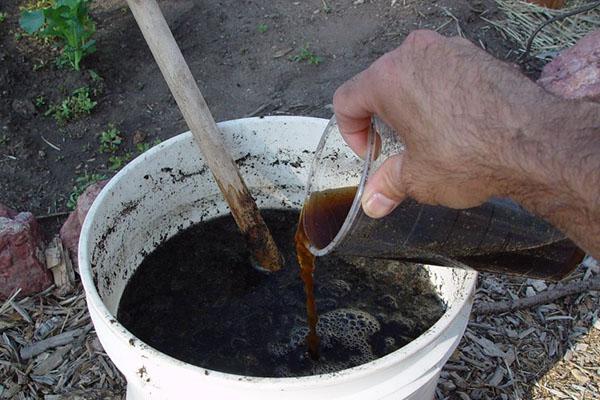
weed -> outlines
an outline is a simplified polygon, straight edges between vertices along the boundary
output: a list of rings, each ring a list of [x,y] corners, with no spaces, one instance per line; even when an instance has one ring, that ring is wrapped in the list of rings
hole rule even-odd
[[[305,61],[313,65],[317,65],[323,62],[322,57],[318,56],[312,51],[309,48],[307,44],[299,49],[298,54],[290,57],[290,60],[294,62],[301,62]]]
[[[107,177],[103,175],[93,173],[89,174],[85,171],[84,175],[78,176],[75,181],[75,183],[67,201],[67,205],[68,209],[72,210],[76,207],[79,196],[92,184],[104,179],[107,179]]]
[[[7,135],[8,134],[2,134],[4,135],[0,136],[0,145],[4,145],[8,144],[10,140]]]
[[[141,154],[147,151],[154,146],[155,146],[161,143],[161,140],[157,138],[151,143],[141,142],[143,143],[138,143],[136,146],[136,150],[137,150],[139,154]]]
[[[257,29],[259,33],[266,33],[268,30],[268,25],[264,23],[260,23],[257,25]]]
[[[41,95],[38,95],[34,100],[34,104],[36,108],[41,108],[46,105],[46,100],[45,96]]]
[[[66,55],[65,57],[64,51],[63,53],[61,53],[56,57],[54,61],[54,66],[55,64],[56,68],[61,70],[70,67],[70,62]]]
[[[114,155],[109,157],[108,162],[108,166],[109,170],[113,171],[117,171],[127,164],[127,162],[131,160],[132,156],[132,154],[128,152],[123,155]]]
[[[93,108],[97,105],[97,102],[92,100],[90,97],[90,91],[89,87],[82,87],[75,90],[72,95],[63,100],[60,104],[50,106],[44,115],[47,116],[51,115],[60,125],[74,118],[84,114],[89,114]]]
[[[0,23],[4,22],[5,21],[7,16],[6,12],[0,12]]]
[[[121,132],[113,124],[109,124],[108,129],[100,133],[100,140],[99,153],[115,153],[119,147],[122,143],[122,139]]]
[[[95,70],[91,69],[87,71],[89,72],[90,77],[94,83],[98,83],[103,81],[103,79]]]
[[[138,143],[136,146],[136,150],[141,154],[149,150],[152,146],[150,143],[142,142],[144,143]]]
[[[95,33],[96,27],[89,13],[89,4],[92,0],[52,0],[48,3],[44,2],[39,4],[39,8],[24,10],[21,14],[19,22],[22,29],[29,34],[37,33],[40,37],[58,39],[62,45],[62,51],[57,61],[57,65],[68,65],[76,70],[80,70],[80,63],[83,58],[95,51],[95,41],[90,37]]]

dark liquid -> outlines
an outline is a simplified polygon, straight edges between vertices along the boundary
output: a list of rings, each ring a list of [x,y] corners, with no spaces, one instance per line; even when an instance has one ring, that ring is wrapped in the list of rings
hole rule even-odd
[[[342,254],[453,266],[458,261],[480,271],[555,280],[562,278],[572,271],[585,255],[570,239],[562,238],[549,224],[524,215],[500,203],[487,203],[479,207],[465,210],[453,210],[441,207],[423,206],[407,199],[388,217],[374,222],[361,212],[357,218],[362,219],[360,230],[348,245],[339,249]],[[304,205],[302,221],[308,241],[321,250],[330,243],[342,226],[353,202],[357,187],[346,187],[313,193]],[[537,244],[533,238],[544,236],[549,228],[557,234],[557,240]]]
[[[213,219],[186,229],[164,242],[145,258],[127,284],[118,308],[118,320],[131,332],[149,346],[178,359],[195,365],[224,372],[263,377],[299,376],[339,371],[379,358],[409,343],[433,325],[444,313],[444,307],[422,266],[354,257],[319,256],[314,274],[315,307],[319,309],[319,319],[313,332],[320,337],[319,360],[314,360],[307,352],[306,297],[295,256],[294,235],[299,215],[296,211],[262,210],[263,215],[287,263],[278,273],[263,273],[253,268],[242,238],[231,216]],[[136,340],[131,346],[140,346]]]
[[[319,357],[319,338],[316,331],[318,319],[314,296],[314,284],[313,275],[315,267],[315,257],[309,250],[311,242],[318,248],[323,248],[332,241],[342,225],[349,211],[356,192],[356,186],[342,189],[314,192],[304,204],[301,212],[295,237],[295,243],[298,262],[300,266],[300,274],[305,287],[307,316],[309,331],[306,338],[309,354],[316,361]]]
[[[303,208],[302,217],[299,225],[303,225],[307,237],[316,248],[322,249],[328,245],[334,238],[341,228],[352,205],[357,189],[356,187],[343,187],[343,188],[314,192],[310,196],[305,202]]]
[[[313,360],[319,360],[319,344],[320,340],[316,331],[318,320],[318,316],[316,308],[314,293],[314,282],[313,275],[315,267],[315,256],[309,250],[310,243],[306,235],[304,230],[302,213],[301,212],[295,236],[295,243],[297,258],[300,268],[300,275],[304,285],[304,289],[306,296],[307,321],[309,330],[306,339],[309,354]]]

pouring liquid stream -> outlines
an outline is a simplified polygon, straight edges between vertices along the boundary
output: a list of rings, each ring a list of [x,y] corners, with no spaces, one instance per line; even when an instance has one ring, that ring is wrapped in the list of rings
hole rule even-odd
[[[317,330],[318,317],[314,295],[314,282],[313,275],[315,268],[315,255],[310,252],[309,248],[311,244],[319,248],[325,247],[335,236],[341,227],[352,204],[357,188],[352,186],[344,188],[313,192],[304,204],[299,219],[298,226],[295,236],[295,243],[298,262],[300,266],[300,275],[304,284],[304,288],[306,295],[307,318],[309,330],[306,340],[310,357],[315,361],[319,359],[319,346],[320,340]]]
[[[306,302],[307,318],[309,329],[306,340],[310,357],[315,361],[319,359],[319,344],[320,340],[316,330],[318,319],[314,295],[314,287],[313,274],[315,266],[315,256],[310,252],[309,247],[310,243],[304,230],[303,223],[303,212],[300,216],[297,230],[295,236],[295,243],[298,262],[300,266],[300,275],[303,282],[306,296]]]

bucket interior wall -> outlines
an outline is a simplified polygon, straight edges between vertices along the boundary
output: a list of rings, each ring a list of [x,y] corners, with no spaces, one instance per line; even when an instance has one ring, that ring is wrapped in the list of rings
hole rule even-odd
[[[116,181],[104,202],[110,201],[110,207],[98,208],[91,231],[95,237],[90,238],[91,262],[97,288],[104,303],[112,314],[116,315],[119,300],[127,282],[144,257],[159,244],[178,232],[197,222],[228,213],[228,208],[208,168],[204,165],[189,131],[176,140],[169,140],[142,155],[112,179]],[[304,197],[304,185],[313,154],[307,148],[315,147],[318,137],[314,137],[314,144],[305,137],[288,135],[284,149],[277,138],[284,134],[285,124],[264,122],[259,140],[251,127],[241,128],[237,125],[223,137],[259,207],[278,208],[300,208]],[[220,124],[221,129],[228,130],[228,123]]]

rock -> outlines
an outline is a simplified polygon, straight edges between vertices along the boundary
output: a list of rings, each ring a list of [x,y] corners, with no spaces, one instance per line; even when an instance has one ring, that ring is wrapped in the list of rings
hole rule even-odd
[[[537,82],[546,90],[560,97],[571,99],[585,99],[593,101],[600,102],[600,29],[587,35],[576,43],[574,46],[562,52],[551,62],[545,66],[538,81]]]
[[[77,266],[77,253],[78,243],[82,225],[87,214],[93,202],[101,190],[109,180],[102,180],[91,185],[82,193],[78,199],[76,208],[70,215],[60,230],[60,237],[64,245],[68,250],[74,266]]]
[[[30,118],[35,112],[35,107],[31,101],[27,100],[15,99],[12,103],[12,108],[14,112],[26,118]]]
[[[21,289],[20,296],[27,296],[38,292],[48,287],[53,283],[51,273],[46,267],[44,260],[43,244],[38,225],[33,215],[28,212],[18,213],[0,204],[0,298],[5,299],[11,296],[17,289]]]

